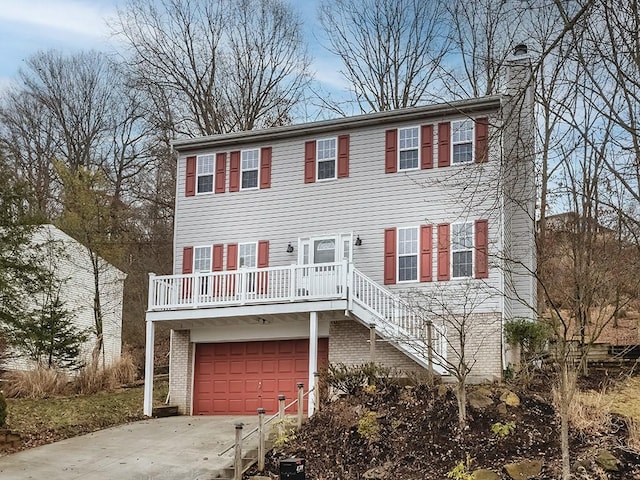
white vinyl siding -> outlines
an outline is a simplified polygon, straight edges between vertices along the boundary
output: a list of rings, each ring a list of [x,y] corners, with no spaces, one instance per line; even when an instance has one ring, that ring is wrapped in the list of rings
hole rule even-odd
[[[385,131],[391,128],[404,128],[406,124],[389,124],[339,132],[350,135],[350,176],[343,182],[326,181],[309,190],[303,181],[303,161],[305,154],[305,142],[316,139],[315,135],[271,142],[274,160],[272,167],[273,188],[244,195],[212,195],[197,203],[184,198],[177,198],[176,211],[175,272],[181,272],[183,246],[238,243],[245,239],[258,238],[270,241],[269,262],[270,266],[283,266],[300,261],[309,262],[313,249],[297,243],[299,238],[319,238],[345,232],[357,232],[362,241],[362,246],[351,246],[354,266],[378,283],[383,285],[384,229],[394,226],[415,226],[425,224],[434,226],[433,267],[435,273],[437,264],[436,225],[443,223],[455,223],[458,218],[485,218],[489,220],[489,242],[493,249],[500,249],[501,230],[500,210],[495,208],[499,162],[483,164],[483,179],[480,183],[475,169],[461,169],[453,177],[449,169],[412,170],[403,175],[387,175],[384,168]],[[500,288],[499,269],[492,269],[487,280],[489,299],[483,299],[477,310],[481,312],[495,311],[499,307],[498,292]],[[435,288],[446,289],[456,282],[433,282],[387,285],[393,292],[409,288],[418,288],[427,292]],[[185,170],[181,165],[177,182],[184,182]],[[232,150],[232,146],[218,145],[212,151]],[[436,158],[438,145],[436,131],[433,147]],[[294,253],[286,253],[288,243],[295,247]],[[424,122],[437,124],[442,120],[438,118]],[[259,146],[247,142],[246,149]],[[298,259],[298,248],[302,253],[303,259]],[[464,192],[474,191],[472,197]]]

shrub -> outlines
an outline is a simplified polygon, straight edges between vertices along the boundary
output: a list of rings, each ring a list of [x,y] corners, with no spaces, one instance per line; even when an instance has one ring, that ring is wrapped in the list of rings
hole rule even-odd
[[[491,428],[492,433],[499,438],[504,438],[510,435],[514,432],[516,427],[514,422],[511,421],[504,424],[500,422],[494,423]]]
[[[450,471],[448,472],[446,476],[451,479],[456,480],[474,480],[474,475],[469,471],[473,460],[467,453],[466,461],[462,460]]]
[[[283,418],[285,419],[275,421],[273,425],[277,432],[276,437],[274,441],[274,448],[281,449],[296,438],[297,423],[294,419],[288,418]]]
[[[380,427],[377,416],[376,412],[368,411],[359,419],[358,424],[357,430],[358,434],[359,434],[370,442],[374,442],[380,440]]]
[[[5,383],[4,390],[7,397],[12,398],[49,398],[54,396],[65,395],[68,391],[68,379],[65,373],[52,368],[42,367],[38,367],[34,369],[26,371],[12,371],[4,375]]]
[[[0,391],[0,428],[4,427],[6,423],[7,411],[7,404],[3,394]]]
[[[327,370],[327,378],[326,382],[327,386],[332,387],[349,395],[354,395],[359,392],[366,383],[368,377],[361,366],[350,366],[340,363],[337,364],[330,364]]]
[[[523,362],[528,362],[534,359],[543,353],[551,334],[550,330],[547,324],[542,321],[532,321],[525,319],[516,319],[506,322],[504,327],[506,342],[511,345],[519,345],[521,348],[522,358]]]
[[[354,395],[362,390],[365,386],[373,386],[379,389],[385,389],[397,383],[398,372],[391,368],[386,367],[379,364],[369,363],[358,365],[347,365],[340,363],[336,364],[330,364],[326,371],[326,385],[341,391],[349,395]]]

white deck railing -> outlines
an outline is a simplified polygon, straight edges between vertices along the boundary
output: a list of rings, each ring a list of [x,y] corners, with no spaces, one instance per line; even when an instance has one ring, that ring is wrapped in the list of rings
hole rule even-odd
[[[242,305],[262,303],[270,303],[347,298],[347,262],[340,262],[310,265],[294,265],[281,267],[251,268],[229,271],[157,276],[150,274],[148,307],[149,311],[169,310],[174,309]]]
[[[431,321],[418,310],[400,297],[381,286],[358,270],[353,268],[351,295],[349,299],[372,314],[376,327],[382,335],[394,339],[399,343],[417,341],[423,342],[424,349],[430,350],[421,352],[426,356],[432,356],[437,363],[439,358],[446,358],[446,330],[443,326]],[[426,347],[430,342],[431,348]],[[421,350],[418,346],[417,350]]]
[[[435,324],[398,296],[369,278],[345,261],[333,263],[245,269],[229,271],[158,276],[150,274],[148,311],[237,306],[266,303],[278,303],[338,299],[349,300],[349,310],[356,304],[370,314],[366,321],[374,324],[381,335],[396,343],[401,348],[409,346],[422,357],[438,363],[439,358],[446,358],[446,331],[443,326]]]

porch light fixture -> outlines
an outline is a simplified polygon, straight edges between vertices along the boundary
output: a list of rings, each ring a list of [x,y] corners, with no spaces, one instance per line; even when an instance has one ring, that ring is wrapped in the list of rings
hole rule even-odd
[[[355,241],[355,246],[360,246],[362,245],[362,241],[359,236],[360,235],[358,235]]]
[[[287,253],[292,253],[294,252],[294,248],[291,243],[292,242],[289,242],[286,250]]]

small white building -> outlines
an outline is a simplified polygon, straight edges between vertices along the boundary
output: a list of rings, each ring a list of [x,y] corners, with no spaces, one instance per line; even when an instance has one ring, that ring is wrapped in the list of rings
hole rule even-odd
[[[151,414],[154,325],[160,324],[171,327],[170,398],[186,414],[250,414],[261,406],[274,413],[278,395],[295,396],[297,382],[314,386],[314,372],[327,363],[362,364],[372,360],[404,371],[426,369],[444,377],[451,376],[447,366],[460,352],[456,323],[465,322],[465,355],[474,381],[499,379],[507,363],[502,331],[505,320],[532,316],[536,301],[534,230],[535,184],[533,149],[533,103],[529,58],[512,58],[506,94],[317,122],[176,141],[173,146],[178,154],[173,275],[151,276],[147,317],[145,414]],[[309,394],[308,410],[314,411],[314,393]]]
[[[80,357],[81,362],[89,363],[96,341],[94,315],[94,295],[95,291],[94,272],[88,249],[80,243],[53,225],[47,223],[36,230],[33,237],[33,243],[42,247],[46,253],[45,265],[54,271],[58,280],[61,281],[60,296],[64,308],[71,313],[75,326],[82,330],[89,329],[88,339],[83,346]],[[107,366],[121,357],[122,314],[124,285],[126,274],[103,259],[99,258],[98,275],[103,321],[104,354],[100,358]],[[33,367],[32,362],[14,352],[4,364],[5,368],[11,370],[23,370]]]

